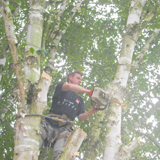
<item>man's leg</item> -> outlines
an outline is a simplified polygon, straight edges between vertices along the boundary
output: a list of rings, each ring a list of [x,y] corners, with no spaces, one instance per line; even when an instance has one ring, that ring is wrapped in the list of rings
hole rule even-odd
[[[45,128],[44,129],[44,124],[46,122],[41,123],[41,131],[40,140],[39,149],[40,149],[44,146],[44,142],[47,137],[47,132]]]
[[[60,132],[59,136],[56,141],[53,147],[53,159],[51,160],[56,160],[56,158],[57,158],[61,155],[63,151],[65,146],[68,139],[68,137],[70,133],[70,131],[66,128],[60,128],[61,131]]]

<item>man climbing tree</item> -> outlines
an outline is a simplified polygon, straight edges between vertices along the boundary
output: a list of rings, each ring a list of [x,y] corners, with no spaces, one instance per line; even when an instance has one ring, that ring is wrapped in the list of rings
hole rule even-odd
[[[0,38],[0,80],[1,78],[0,91],[1,104],[0,111],[0,132],[1,150],[0,159],[15,160],[23,160],[38,159],[40,152],[39,152],[41,116],[26,116],[30,114],[35,114],[44,115],[47,106],[51,106],[51,102],[54,86],[73,69],[81,71],[84,77],[83,88],[99,87],[105,90],[125,104],[126,110],[122,112],[122,107],[113,102],[104,112],[99,112],[82,123],[76,122],[77,126],[84,130],[88,136],[86,143],[81,146],[80,152],[81,158],[95,160],[101,156],[104,160],[145,159],[160,159],[159,133],[160,127],[160,111],[158,106],[154,107],[155,100],[160,101],[160,97],[159,93],[160,87],[159,61],[160,29],[159,21],[160,5],[160,0],[122,0],[92,1],[84,0],[70,1],[66,0],[62,1],[45,0],[1,0],[0,3]],[[65,151],[68,145],[68,143],[60,158],[62,160],[63,154],[68,153],[72,156],[74,145],[70,146],[70,153]],[[140,148],[139,137],[143,135],[143,143]],[[88,106],[86,102],[84,106]],[[81,139],[77,136],[77,140]]]
[[[73,72],[68,75],[67,79],[68,83],[59,83],[57,86],[53,97],[52,106],[48,116],[60,118],[66,121],[64,122],[66,123],[59,123],[58,121],[49,119],[42,120],[42,124],[41,128],[42,132],[42,136],[40,144],[40,149],[45,143],[49,146],[53,146],[53,160],[57,160],[55,159],[60,156],[62,152],[67,141],[67,138],[72,131],[72,125],[71,121],[75,120],[76,115],[80,119],[78,120],[83,121],[87,119],[94,113],[98,111],[96,108],[99,106],[95,103],[93,103],[93,104],[88,112],[85,112],[83,99],[74,92],[84,93],[88,94],[90,96],[93,90],[89,90],[84,88],[80,86],[82,75],[80,72]],[[69,121],[69,123],[66,122]]]

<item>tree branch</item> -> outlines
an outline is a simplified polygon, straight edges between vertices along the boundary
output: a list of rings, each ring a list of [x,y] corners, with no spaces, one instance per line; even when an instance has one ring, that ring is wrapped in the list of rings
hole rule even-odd
[[[155,144],[158,149],[160,149],[160,143],[157,141],[156,141],[154,137],[147,133],[142,133],[138,131],[135,132],[138,133],[140,135],[142,135],[146,137],[152,142]]]
[[[1,13],[2,14],[5,26],[6,34],[9,45],[11,52],[11,53],[13,60],[16,73],[16,75],[17,79],[20,92],[21,100],[21,104],[23,107],[26,102],[25,96],[26,98],[24,86],[22,81],[21,68],[19,62],[19,58],[17,52],[17,39],[15,35],[13,20],[11,11],[9,7],[9,1],[6,1],[4,6],[3,4],[0,9]]]
[[[54,12],[54,16],[55,17],[56,21],[55,21],[53,25],[52,23],[52,26],[49,32],[50,32],[46,38],[49,39],[51,36],[52,41],[57,34],[58,29],[59,31],[59,26],[61,22],[60,19],[60,18],[66,9],[68,4],[67,1],[68,0],[66,0],[64,1],[63,2],[60,8],[60,9],[57,10],[55,14]],[[49,22],[51,22],[51,19],[53,16],[50,16],[49,18]],[[56,8],[52,9],[55,10],[55,9]],[[49,25],[48,28],[49,30]],[[54,25],[55,23],[55,27]]]
[[[159,142],[155,140],[155,138],[151,136],[152,135],[145,133],[147,134],[141,133],[142,134],[145,136],[152,142],[157,146],[157,149],[158,147],[160,151],[160,143]]]
[[[80,129],[76,129],[68,139],[69,139],[66,146],[65,147],[63,152],[59,159],[60,160],[69,159],[73,159],[80,147],[83,141],[87,138],[87,134]]]
[[[155,15],[160,8],[160,2],[159,4],[158,2],[157,7],[153,8],[153,10],[150,10],[144,18],[143,20],[142,18],[141,29],[142,29],[146,27],[148,23],[149,21],[150,23],[150,21]],[[151,3],[150,5],[152,5]],[[155,10],[155,8],[156,8],[156,9]]]
[[[66,26],[62,29],[64,30],[60,30],[59,28],[58,33],[55,37],[54,35],[54,37],[50,51],[51,59],[49,59],[48,64],[46,66],[47,70],[49,67],[51,71],[52,70],[54,69],[53,65],[55,56],[57,52],[56,53],[57,47],[62,37],[62,35],[64,35],[71,21],[77,10],[80,6],[82,2],[82,0],[79,0],[72,10],[73,13],[72,14],[66,21]],[[57,29],[56,27],[55,29]]]
[[[150,47],[150,45],[153,40],[157,35],[158,37],[159,32],[160,34],[160,29],[155,29],[148,39],[140,53],[137,57],[136,56],[137,61],[133,61],[132,66],[133,68],[137,68],[140,66],[138,65],[142,63],[142,59],[146,54],[148,50]]]
[[[131,152],[135,149],[140,145],[140,138],[141,137],[137,138],[131,142],[127,145],[126,146],[122,146],[122,147],[118,155],[119,158],[117,159],[122,160],[127,159],[131,156]]]

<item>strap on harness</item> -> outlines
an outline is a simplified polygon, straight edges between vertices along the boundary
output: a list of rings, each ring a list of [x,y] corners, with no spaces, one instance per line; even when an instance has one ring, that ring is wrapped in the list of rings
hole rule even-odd
[[[63,117],[62,118],[59,118],[60,117],[60,115],[56,115],[56,114],[49,114],[48,116],[42,115],[41,114],[26,114],[26,115],[24,115],[24,118],[25,116],[39,116],[39,117],[44,117],[45,118],[51,119],[55,121],[62,122],[62,123],[70,123],[73,124],[73,121],[70,120],[65,120]],[[21,115],[17,116],[16,118],[19,118],[22,117]],[[63,116],[63,115],[62,115]],[[68,119],[69,119],[69,118]]]

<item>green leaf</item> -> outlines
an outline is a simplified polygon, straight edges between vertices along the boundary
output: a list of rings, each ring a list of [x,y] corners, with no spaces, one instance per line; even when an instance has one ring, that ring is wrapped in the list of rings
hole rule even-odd
[[[30,50],[30,51],[33,55],[34,51],[34,48],[31,47]]]
[[[41,47],[40,49],[35,52],[39,55],[41,55],[43,51],[43,50]]]
[[[36,53],[39,55],[41,55],[42,51],[41,50],[37,50]]]
[[[50,50],[46,49],[43,51],[45,56],[48,56],[49,52],[49,51]]]

